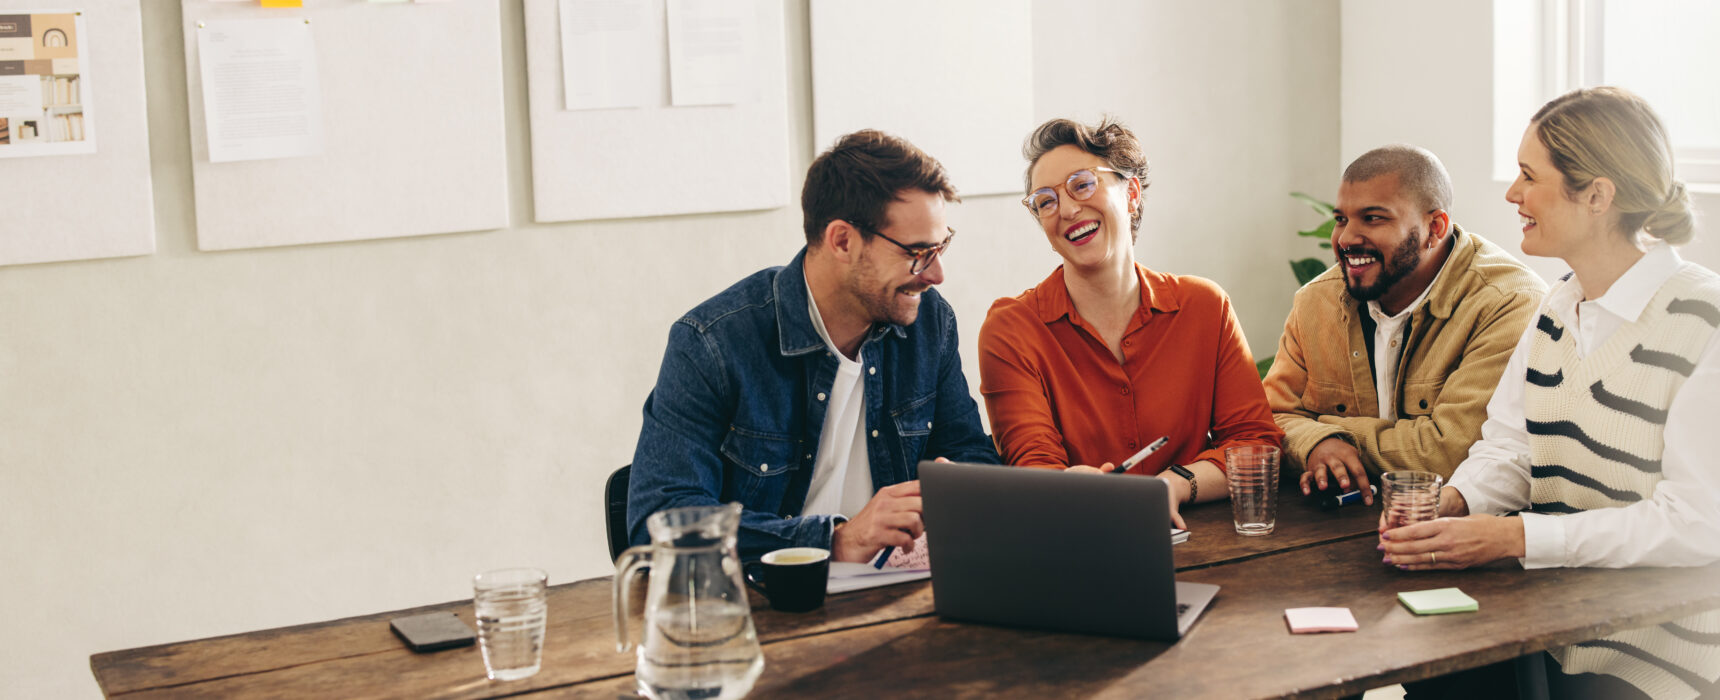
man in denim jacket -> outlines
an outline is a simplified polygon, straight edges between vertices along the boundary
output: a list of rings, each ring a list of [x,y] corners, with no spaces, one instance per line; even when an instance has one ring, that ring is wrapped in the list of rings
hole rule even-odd
[[[631,474],[627,519],[631,542],[647,543],[646,518],[661,509],[739,501],[745,509],[739,532],[739,552],[748,561],[778,548],[802,546],[829,549],[836,561],[866,561],[889,545],[908,549],[923,531],[916,464],[924,457],[996,464],[998,456],[981,425],[960,365],[954,311],[932,287],[944,279],[939,257],[955,235],[945,222],[945,202],[958,201],[941,164],[906,141],[873,130],[847,135],[812,163],[801,195],[807,245],[788,265],[756,272],[693,309],[673,325],[656,385],[648,399]]]

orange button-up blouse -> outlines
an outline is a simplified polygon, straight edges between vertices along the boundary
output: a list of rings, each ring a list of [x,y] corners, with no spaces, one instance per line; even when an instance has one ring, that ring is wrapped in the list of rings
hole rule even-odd
[[[1225,468],[1224,448],[1247,444],[1281,445],[1283,434],[1273,420],[1252,356],[1226,294],[1213,282],[1199,277],[1167,275],[1138,266],[1142,300],[1121,341],[1124,360],[1120,365],[1094,328],[1080,317],[1070,301],[1061,266],[1033,290],[994,302],[979,333],[981,387],[995,441],[1006,464],[1058,467],[1120,463],[1160,436],[1169,436],[1169,444],[1130,471],[1154,475],[1169,466],[1207,460]]]

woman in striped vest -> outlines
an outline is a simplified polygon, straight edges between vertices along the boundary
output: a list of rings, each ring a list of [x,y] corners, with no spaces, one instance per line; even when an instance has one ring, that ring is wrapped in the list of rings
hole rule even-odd
[[[1620,88],[1574,90],[1545,105],[1534,117],[1519,147],[1520,174],[1505,195],[1522,217],[1525,254],[1561,258],[1574,271],[1550,290],[1537,321],[1520,340],[1491,401],[1482,434],[1440,495],[1440,519],[1381,533],[1386,563],[1412,570],[1462,568],[1515,556],[1526,567],[1702,566],[1720,560],[1720,464],[1706,439],[1720,406],[1720,275],[1682,259],[1671,248],[1692,238],[1693,220],[1684,184],[1673,177],[1673,153],[1658,115],[1639,97]],[[1710,612],[1551,651],[1548,674],[1552,697],[1720,698],[1720,610]]]

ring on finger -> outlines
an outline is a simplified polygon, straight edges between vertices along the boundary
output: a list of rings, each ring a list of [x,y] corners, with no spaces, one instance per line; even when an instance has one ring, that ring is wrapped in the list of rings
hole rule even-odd
[[[1429,552],[1430,560],[1430,565],[1437,565],[1437,554],[1434,552]]]

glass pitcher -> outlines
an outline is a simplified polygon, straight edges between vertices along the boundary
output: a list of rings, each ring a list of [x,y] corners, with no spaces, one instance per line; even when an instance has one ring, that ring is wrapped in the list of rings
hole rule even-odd
[[[638,649],[636,676],[639,692],[649,698],[739,698],[749,692],[763,668],[763,658],[752,621],[736,545],[741,508],[737,502],[722,506],[700,506],[664,510],[646,520],[653,544],[627,549],[617,560],[613,600],[619,652],[633,647],[627,624],[633,576],[641,567],[649,567],[643,639]]]

